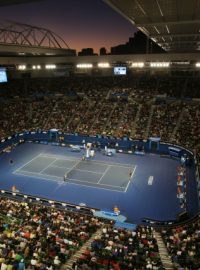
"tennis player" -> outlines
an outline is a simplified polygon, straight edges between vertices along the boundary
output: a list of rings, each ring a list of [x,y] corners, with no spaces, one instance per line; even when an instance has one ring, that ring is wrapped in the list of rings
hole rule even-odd
[[[132,172],[133,173],[131,169],[129,171],[129,181],[131,181],[132,176]]]
[[[64,177],[64,182],[68,181],[67,180],[67,174],[65,174]]]

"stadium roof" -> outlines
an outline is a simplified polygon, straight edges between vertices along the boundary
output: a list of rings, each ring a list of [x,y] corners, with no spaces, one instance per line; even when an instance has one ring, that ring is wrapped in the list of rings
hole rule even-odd
[[[0,55],[5,54],[5,55],[14,54],[31,54],[35,55],[48,54],[53,54],[76,55],[75,50],[71,50],[67,44],[60,36],[53,32],[45,28],[20,23],[12,21],[6,21],[1,23],[0,24]]]
[[[139,29],[167,51],[176,52],[197,52],[200,48],[200,0],[124,0],[104,0],[107,4],[120,13]]]
[[[24,3],[27,3],[35,1],[44,1],[42,0],[0,0],[0,6],[17,5],[16,4]]]

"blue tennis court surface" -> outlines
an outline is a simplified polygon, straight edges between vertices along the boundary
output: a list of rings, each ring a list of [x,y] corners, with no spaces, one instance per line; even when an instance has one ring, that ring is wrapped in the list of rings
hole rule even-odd
[[[105,163],[101,161],[87,160],[82,161],[80,158],[75,159],[69,156],[67,157],[56,156],[56,155],[39,154],[26,163],[12,173],[24,176],[30,176],[48,180],[63,181],[67,184],[75,184],[88,186],[93,187],[107,189],[122,192],[126,192],[130,183],[133,179],[136,166],[132,166],[131,164],[109,163]],[[131,170],[131,180],[129,175]]]
[[[13,185],[22,193],[54,200],[77,204],[83,203],[92,208],[93,207],[105,210],[112,210],[116,205],[120,210],[122,215],[126,216],[131,223],[140,223],[143,218],[149,218],[157,220],[171,220],[176,219],[178,214],[182,211],[177,195],[177,168],[179,162],[173,159],[160,157],[159,155],[149,154],[142,156],[118,153],[111,157],[105,156],[102,152],[97,152],[94,158],[88,161],[82,161],[83,149],[80,153],[72,152],[70,148],[65,147],[32,143],[27,142],[18,146],[9,153],[3,153],[0,157],[0,189],[11,190]],[[130,180],[130,169],[133,173]],[[66,182],[64,180],[65,173],[67,177]],[[14,161],[10,164],[10,159]],[[191,183],[190,178],[187,183]]]

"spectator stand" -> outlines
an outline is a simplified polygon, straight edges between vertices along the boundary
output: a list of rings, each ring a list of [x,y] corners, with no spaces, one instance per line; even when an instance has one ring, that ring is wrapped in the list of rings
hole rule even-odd
[[[186,201],[187,203],[186,196],[186,185],[187,181],[186,176],[186,171],[185,164],[181,164],[183,165],[178,166],[177,171],[177,197],[180,201],[180,207],[186,211]]]

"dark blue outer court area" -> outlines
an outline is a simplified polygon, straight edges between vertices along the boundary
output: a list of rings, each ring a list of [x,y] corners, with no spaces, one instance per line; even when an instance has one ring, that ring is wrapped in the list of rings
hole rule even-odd
[[[61,185],[61,181],[54,181],[25,176],[17,175],[12,173],[39,154],[44,153],[50,155],[59,155],[63,156],[70,155],[76,157],[81,157],[80,153],[72,153],[69,148],[57,146],[31,143],[26,143],[19,145],[9,153],[4,153],[0,155],[0,189],[10,190],[14,184],[21,193],[76,204],[85,203],[87,206],[101,209],[112,210],[114,206],[118,206],[122,214],[126,216],[129,222],[140,223],[144,217],[161,221],[166,220],[175,220],[178,214],[184,210],[180,208],[180,203],[176,196],[177,188],[177,167],[179,164],[179,160],[162,157],[159,155],[150,153],[143,156],[117,153],[110,161],[116,163],[129,164],[131,163],[137,166],[136,170],[127,192],[119,192],[92,187],[88,186],[76,185],[68,183]],[[187,206],[189,211],[193,213],[198,210],[197,195],[193,167],[188,167],[188,201]],[[107,162],[108,157],[98,153],[95,158],[95,160]],[[148,185],[149,176],[154,176],[153,185]],[[10,165],[10,159],[14,161]]]

